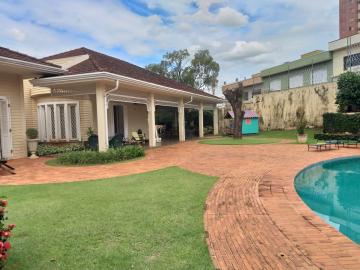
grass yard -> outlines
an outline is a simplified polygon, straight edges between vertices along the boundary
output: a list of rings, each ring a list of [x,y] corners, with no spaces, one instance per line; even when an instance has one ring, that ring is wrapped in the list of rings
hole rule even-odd
[[[291,140],[295,143],[297,143],[297,130],[287,130],[285,131],[268,131],[262,132],[258,135],[244,136],[243,139],[234,139],[231,137],[226,137],[206,139],[200,141],[201,144],[216,145],[245,145],[266,144],[278,143],[282,140]],[[314,134],[317,133],[321,133],[321,130],[315,129],[307,129],[305,134],[308,134],[308,143],[315,143]]]
[[[272,138],[261,138],[257,136],[250,136],[248,137],[246,136],[242,138],[244,139],[234,139],[231,137],[224,137],[213,139],[209,139],[201,140],[200,142],[201,144],[216,145],[244,145],[265,144],[270,144],[280,142],[280,139]]]
[[[17,224],[12,239],[13,247],[10,251],[10,256],[6,269],[48,270],[61,269],[158,269],[213,269],[204,236],[203,215],[204,204],[209,191],[216,181],[216,178],[193,173],[176,167],[142,174],[102,180],[72,183],[18,186],[1,186],[1,195],[7,195],[9,202],[9,222]]]

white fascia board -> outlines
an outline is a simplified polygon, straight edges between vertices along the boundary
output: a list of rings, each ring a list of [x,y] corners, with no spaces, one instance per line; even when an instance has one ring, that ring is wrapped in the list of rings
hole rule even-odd
[[[66,71],[60,68],[48,66],[49,65],[34,63],[30,62],[11,58],[4,57],[0,56],[0,64],[3,64],[15,67],[28,69],[34,72],[46,73],[57,74],[62,74],[66,72]]]
[[[335,40],[336,41],[329,42],[329,51],[334,51],[344,49],[348,47],[350,45],[358,45],[360,42],[360,34],[357,34],[346,38]]]
[[[147,82],[140,80],[128,77],[107,72],[95,72],[93,73],[89,73],[73,75],[68,75],[60,76],[38,79],[32,81],[35,86],[45,87],[49,87],[57,85],[63,85],[71,83],[96,82],[94,81],[117,81],[130,85],[147,88],[147,89],[165,93],[175,93],[185,97],[193,96],[194,97],[219,103],[223,102],[223,99],[216,97],[210,97],[181,90],[152,83]]]

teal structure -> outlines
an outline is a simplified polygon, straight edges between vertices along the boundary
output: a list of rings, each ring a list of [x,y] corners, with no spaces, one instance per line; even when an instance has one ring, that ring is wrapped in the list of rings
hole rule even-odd
[[[243,135],[258,134],[259,132],[259,119],[257,118],[251,118],[247,119],[244,119],[243,122],[242,129],[242,133]]]
[[[254,111],[246,110],[245,113],[242,126],[242,134],[244,135],[248,135],[259,134],[259,115],[255,112]],[[226,114],[225,118],[228,119],[234,119],[234,113],[231,111],[230,111]],[[235,127],[234,126],[233,120],[232,122],[231,120],[230,127],[231,128]]]

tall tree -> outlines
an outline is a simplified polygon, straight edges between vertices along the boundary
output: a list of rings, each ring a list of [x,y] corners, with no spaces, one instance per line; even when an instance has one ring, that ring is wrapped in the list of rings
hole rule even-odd
[[[232,89],[225,90],[223,93],[226,98],[229,102],[232,107],[234,114],[234,138],[241,138],[243,137],[242,130],[242,125],[244,117],[245,112],[242,109],[244,88],[242,82],[239,82],[236,88]]]
[[[146,69],[166,77],[186,84],[204,91],[206,90],[210,91],[214,94],[218,82],[217,78],[219,73],[220,68],[218,63],[216,63],[208,50],[201,50],[196,53],[190,62],[190,53],[185,49],[166,53],[160,63],[147,65]]]
[[[192,85],[192,80],[190,72],[190,68],[189,64],[190,60],[190,55],[187,49],[176,51],[166,53],[163,57],[162,61],[157,64],[150,64],[147,66],[145,68],[153,72],[171,79],[190,85]]]
[[[214,91],[218,81],[217,78],[219,74],[220,68],[219,63],[215,62],[213,58],[210,54],[209,50],[200,50],[194,55],[194,59],[191,62],[191,70],[194,79],[195,87],[201,90],[208,91]]]

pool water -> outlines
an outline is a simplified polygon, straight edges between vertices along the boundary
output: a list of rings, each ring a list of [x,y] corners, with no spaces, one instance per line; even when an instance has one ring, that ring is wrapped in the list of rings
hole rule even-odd
[[[295,186],[296,190],[304,202],[319,216],[325,221],[339,231],[358,244],[360,244],[360,157],[338,159],[324,162],[313,165],[300,172],[295,179]]]

